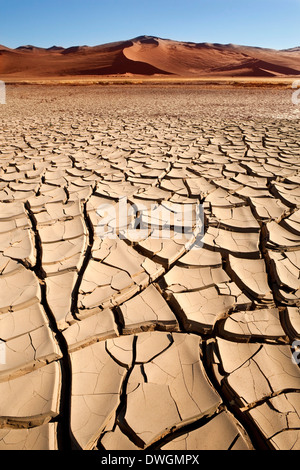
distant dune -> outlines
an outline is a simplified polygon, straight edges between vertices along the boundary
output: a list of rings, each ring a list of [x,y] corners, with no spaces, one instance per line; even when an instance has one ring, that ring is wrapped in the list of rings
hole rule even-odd
[[[43,79],[57,77],[63,78],[85,76],[152,76],[201,77],[283,77],[300,75],[300,47],[284,50],[277,50],[228,44],[228,45],[204,43],[183,42],[149,36],[141,36],[134,39],[101,45],[93,47],[85,46],[78,46],[66,48],[56,46],[46,49],[28,45],[12,49],[0,45],[0,79],[11,78]]]

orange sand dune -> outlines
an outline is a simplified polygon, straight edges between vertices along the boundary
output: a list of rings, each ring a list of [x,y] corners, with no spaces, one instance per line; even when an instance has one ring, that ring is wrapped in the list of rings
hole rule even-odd
[[[130,40],[106,44],[93,47],[85,46],[78,46],[67,48],[53,46],[47,49],[31,46],[22,46],[16,49],[10,49],[4,46],[0,46],[0,78],[39,78],[89,76],[105,76],[130,74],[151,76],[166,75],[185,77],[209,76],[213,77],[232,76],[268,77],[293,76],[300,75],[300,47],[282,51],[245,46],[182,42],[148,36],[141,36]]]

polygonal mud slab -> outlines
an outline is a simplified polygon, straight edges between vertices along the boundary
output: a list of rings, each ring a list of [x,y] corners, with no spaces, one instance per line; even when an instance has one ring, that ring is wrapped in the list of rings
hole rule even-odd
[[[257,258],[259,255],[259,233],[255,232],[237,232],[225,230],[221,228],[209,227],[203,239],[204,247],[221,252],[223,254],[232,254],[244,258]]]
[[[37,427],[26,429],[0,429],[0,450],[22,451],[27,450],[31,451],[34,450],[40,451],[45,450],[53,451],[58,449],[57,440],[57,423],[49,423]]]
[[[229,277],[221,267],[213,268],[208,267],[198,268],[187,268],[175,265],[163,278],[164,286],[167,291],[176,293],[188,291],[194,291],[231,281]]]
[[[300,439],[299,426],[300,422],[299,411],[299,407],[300,393],[287,392],[276,396],[250,410],[246,413],[252,421],[252,426],[255,424],[268,442],[275,450],[300,450]]]
[[[249,296],[262,301],[265,303],[274,304],[274,301],[270,286],[269,287],[265,261],[262,259],[243,259],[229,254],[228,261],[228,271],[233,279],[241,289],[248,293]]]
[[[128,273],[133,280],[140,285],[146,286],[150,281],[154,281],[158,277],[164,272],[164,268],[160,264],[156,263],[145,256],[140,254],[130,246],[123,240],[115,237],[114,239],[106,238],[100,239],[93,245],[92,252],[93,259],[101,261],[108,265]]]
[[[36,261],[35,250],[35,241],[33,232],[29,229],[25,228],[18,228],[9,232],[1,233],[0,236],[0,252],[2,252],[4,256],[17,260],[21,260],[26,263],[30,266],[34,266]]]
[[[95,342],[101,341],[118,336],[118,332],[113,313],[110,309],[105,309],[86,318],[80,321],[75,322],[64,331],[63,334],[66,340],[70,352],[79,349]]]
[[[271,272],[278,286],[287,288],[295,292],[296,296],[299,294],[300,286],[300,251],[289,251],[285,253],[281,253],[272,251],[268,251],[268,256],[270,260],[270,266]]]
[[[1,294],[0,307],[0,313],[5,313],[9,311],[22,309],[41,300],[41,294],[38,279],[33,272],[20,265],[17,270],[13,271],[11,275],[0,276],[0,290]]]
[[[125,334],[132,333],[149,328],[151,329],[157,327],[171,331],[178,329],[178,322],[172,311],[162,296],[154,286],[151,285],[139,294],[126,302],[119,307],[122,317],[122,323],[124,323],[123,332]]]
[[[228,450],[251,450],[253,449],[249,439],[234,419],[228,412],[223,411],[205,423],[199,428],[195,429],[172,440],[161,447],[161,450],[166,451],[190,451],[196,449],[201,451],[212,450],[217,450],[221,451]]]
[[[288,207],[282,203],[279,199],[276,199],[272,197],[255,197],[255,195],[249,197],[249,201],[252,208],[256,217],[260,220],[266,222],[272,221],[279,222],[288,210]]]
[[[217,321],[227,316],[227,314],[235,308],[244,309],[251,306],[251,302],[240,290],[234,283],[230,282],[215,286],[206,288],[196,291],[172,293],[169,300],[170,304],[180,319],[185,330],[188,331],[207,334],[212,332]]]
[[[282,226],[273,221],[266,224],[266,230],[268,238],[267,245],[266,243],[267,248],[276,250],[289,251],[300,250],[300,235],[295,234],[289,231]]]
[[[259,232],[260,226],[256,219],[253,215],[249,206],[241,206],[243,207],[223,208],[217,207],[213,207],[212,212],[213,216],[217,219],[220,226],[223,227],[242,232]]]
[[[83,234],[82,236],[72,239],[43,244],[42,261],[42,266],[47,276],[55,275],[60,272],[75,270],[79,270],[83,263],[85,251],[87,247],[87,237]]]
[[[80,349],[70,354],[72,369],[72,387],[71,410],[71,431],[74,437],[81,448],[86,449],[91,448],[99,437],[103,429],[111,417],[115,414],[120,402],[120,396],[123,382],[127,372],[125,367],[120,365],[108,354],[107,347],[107,341],[93,344],[84,349]],[[129,349],[130,363],[132,360],[132,338],[129,338]]]
[[[240,198],[231,194],[227,191],[221,188],[218,188],[214,191],[209,193],[205,200],[210,203],[213,208],[231,208],[235,207],[242,206],[245,204],[243,199]]]
[[[40,425],[50,421],[54,417],[58,415],[59,411],[61,383],[61,372],[59,362],[54,362],[50,364],[16,378],[0,383],[1,402],[0,407],[0,421],[1,425],[12,424],[24,426]]]
[[[207,380],[200,361],[199,337],[173,333],[152,332],[139,334],[135,337],[123,337],[94,344],[71,354],[73,370],[72,401],[72,415],[71,422],[73,435],[81,446],[90,448],[120,406],[120,394],[122,383],[126,384],[126,408],[124,417],[119,423],[125,433],[140,447],[149,445],[173,428],[193,421],[204,415],[209,415],[220,405],[220,399]],[[144,416],[148,416],[148,430],[144,431]]]
[[[35,330],[47,324],[48,324],[48,319],[46,314],[42,306],[37,299],[35,303],[33,303],[25,308],[14,311],[9,311],[0,315],[0,325],[1,339],[4,341],[15,338]]]
[[[123,302],[139,291],[139,287],[126,271],[121,270],[91,259],[81,281],[78,299],[79,310],[90,309],[101,306],[103,309]]]
[[[254,343],[237,343],[218,338],[217,337],[216,342],[217,349],[212,352],[211,360],[216,376],[220,382],[223,390],[229,400],[234,400],[236,405],[246,409],[251,405],[271,397],[275,394],[289,390],[300,391],[300,374],[299,369],[296,364],[292,361],[292,354],[290,346],[275,345]]]
[[[44,325],[27,333],[10,339],[5,342],[5,363],[0,365],[0,382],[5,381],[23,374],[28,371],[42,367],[51,362],[60,359],[62,355],[56,342],[53,334],[48,325]]]
[[[208,250],[203,247],[198,247],[196,243],[192,249],[188,251],[185,255],[180,258],[177,263],[178,266],[192,267],[207,267],[216,268],[222,266],[222,258],[220,253],[215,251]]]
[[[78,275],[76,271],[68,271],[45,278],[45,280],[47,303],[55,319],[58,328],[62,330],[67,327],[72,320],[73,294],[78,279]]]
[[[219,334],[220,334],[227,339],[234,340],[240,339],[249,340],[262,339],[266,341],[269,340],[275,340],[279,342],[288,342],[286,333],[281,324],[279,310],[276,308],[272,308],[268,309],[259,309],[251,311],[241,312],[233,312],[219,327]]]
[[[77,238],[83,235],[87,235],[87,230],[81,216],[77,216],[69,220],[57,220],[55,224],[48,225],[43,225],[38,228],[39,233],[42,243],[51,243],[63,240],[68,240]]]
[[[145,240],[139,242],[138,246],[142,253],[143,253],[151,259],[162,264],[167,269],[188,251],[196,241],[197,233],[185,234],[173,232],[171,229],[169,235],[163,234],[159,231],[151,233]]]
[[[198,419],[203,416],[209,416],[220,404],[220,398],[211,387],[200,361],[199,339],[197,336],[174,333],[172,335],[154,332],[142,334],[137,336],[135,365],[129,377],[127,388],[127,405],[124,420],[137,437],[142,446],[147,446],[154,442],[173,429]],[[146,430],[144,424],[144,418],[148,424]],[[159,343],[155,346],[157,339]]]

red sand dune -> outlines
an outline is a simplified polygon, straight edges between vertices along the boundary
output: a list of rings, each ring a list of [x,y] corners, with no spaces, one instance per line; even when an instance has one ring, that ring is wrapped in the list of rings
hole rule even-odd
[[[276,50],[234,45],[182,42],[148,36],[141,36],[134,39],[101,45],[93,47],[85,46],[78,46],[65,49],[61,47],[54,46],[47,49],[31,46],[22,46],[16,49],[10,49],[4,46],[0,46],[0,78],[38,78],[90,76],[100,75],[104,76],[115,75],[169,75],[183,77],[205,77],[239,76],[262,77],[291,76],[300,75],[300,47],[287,50]]]

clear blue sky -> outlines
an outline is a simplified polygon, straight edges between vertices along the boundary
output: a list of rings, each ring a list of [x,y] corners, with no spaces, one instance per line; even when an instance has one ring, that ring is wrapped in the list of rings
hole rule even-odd
[[[50,47],[54,45],[68,47],[75,45],[94,45],[131,38],[144,34],[185,41],[202,42],[232,43],[281,49],[300,46],[300,0],[96,0],[0,0],[0,44],[13,48],[23,45],[31,44],[42,47]]]

